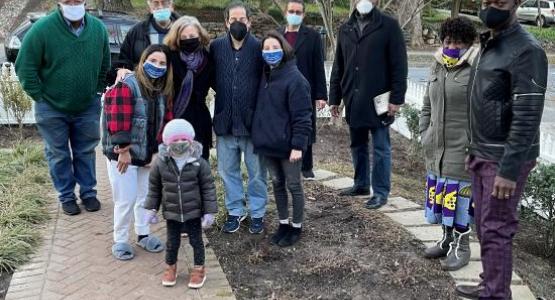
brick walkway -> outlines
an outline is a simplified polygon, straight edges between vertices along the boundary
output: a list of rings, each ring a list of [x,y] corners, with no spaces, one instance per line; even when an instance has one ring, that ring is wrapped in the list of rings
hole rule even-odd
[[[98,154],[97,159],[98,188],[99,196],[103,206],[101,211],[93,213],[83,211],[80,215],[71,217],[62,213],[58,205],[54,200],[51,206],[52,219],[45,231],[43,244],[30,263],[19,269],[14,275],[5,300],[26,299],[119,299],[190,299],[194,300],[207,299],[235,299],[230,286],[212,249],[208,247],[206,253],[207,278],[204,288],[197,290],[188,289],[186,285],[188,281],[188,270],[192,264],[192,251],[187,240],[183,240],[178,263],[178,284],[172,288],[161,287],[160,279],[164,269],[164,252],[156,254],[148,253],[137,247],[135,259],[127,262],[117,261],[111,257],[112,234],[112,210],[111,193],[106,170],[104,157]],[[151,228],[154,234],[165,240],[165,224],[159,224]],[[52,194],[51,199],[57,198]]]

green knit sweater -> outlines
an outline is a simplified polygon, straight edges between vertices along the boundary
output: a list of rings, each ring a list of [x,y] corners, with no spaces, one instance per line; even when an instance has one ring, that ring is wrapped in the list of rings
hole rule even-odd
[[[37,21],[25,36],[16,61],[16,71],[24,89],[35,101],[46,101],[59,111],[72,114],[83,112],[90,104],[97,92],[101,92],[104,88],[105,77],[110,67],[110,50],[107,30],[103,23],[95,17],[88,14],[85,15],[85,26],[79,37],[72,33],[61,12],[58,8],[53,12]]]

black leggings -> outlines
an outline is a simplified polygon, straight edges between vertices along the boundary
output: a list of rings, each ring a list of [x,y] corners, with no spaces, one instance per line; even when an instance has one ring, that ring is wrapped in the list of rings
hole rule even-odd
[[[171,220],[167,220],[167,231],[166,254],[166,263],[169,265],[173,265],[177,262],[179,249],[181,242],[181,233],[184,232],[188,234],[189,242],[193,249],[195,266],[203,266],[205,261],[205,250],[202,235],[201,218],[197,218],[195,219],[189,220],[183,223],[181,222]]]

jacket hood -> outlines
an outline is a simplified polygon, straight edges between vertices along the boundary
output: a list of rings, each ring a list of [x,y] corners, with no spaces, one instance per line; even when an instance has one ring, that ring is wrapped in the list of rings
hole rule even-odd
[[[470,65],[472,65],[479,53],[479,48],[475,46],[471,46],[466,52],[459,60],[455,67],[456,67],[463,65],[466,61]],[[443,47],[441,47],[435,52],[434,57],[439,64],[443,65],[443,57],[442,59],[443,51]]]
[[[203,148],[202,144],[197,141],[193,141],[193,142],[190,149],[191,149],[186,158],[187,161],[195,161],[201,158],[202,156]],[[158,154],[159,156],[165,158],[163,159],[167,159],[171,158],[167,145],[163,144],[159,144]]]

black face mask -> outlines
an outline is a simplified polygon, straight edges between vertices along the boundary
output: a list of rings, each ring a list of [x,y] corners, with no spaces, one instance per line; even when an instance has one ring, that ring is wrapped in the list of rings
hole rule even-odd
[[[511,16],[511,10],[501,10],[491,6],[481,10],[480,9],[479,16],[482,21],[488,28],[492,29],[496,29],[503,25],[507,23]]]
[[[230,32],[234,39],[238,41],[242,41],[244,39],[248,32],[247,25],[241,22],[237,21],[234,21],[230,26]]]
[[[195,52],[198,48],[199,50],[200,43],[200,39],[198,38],[192,38],[188,39],[181,39],[179,44],[180,48],[181,51],[189,53]]]

